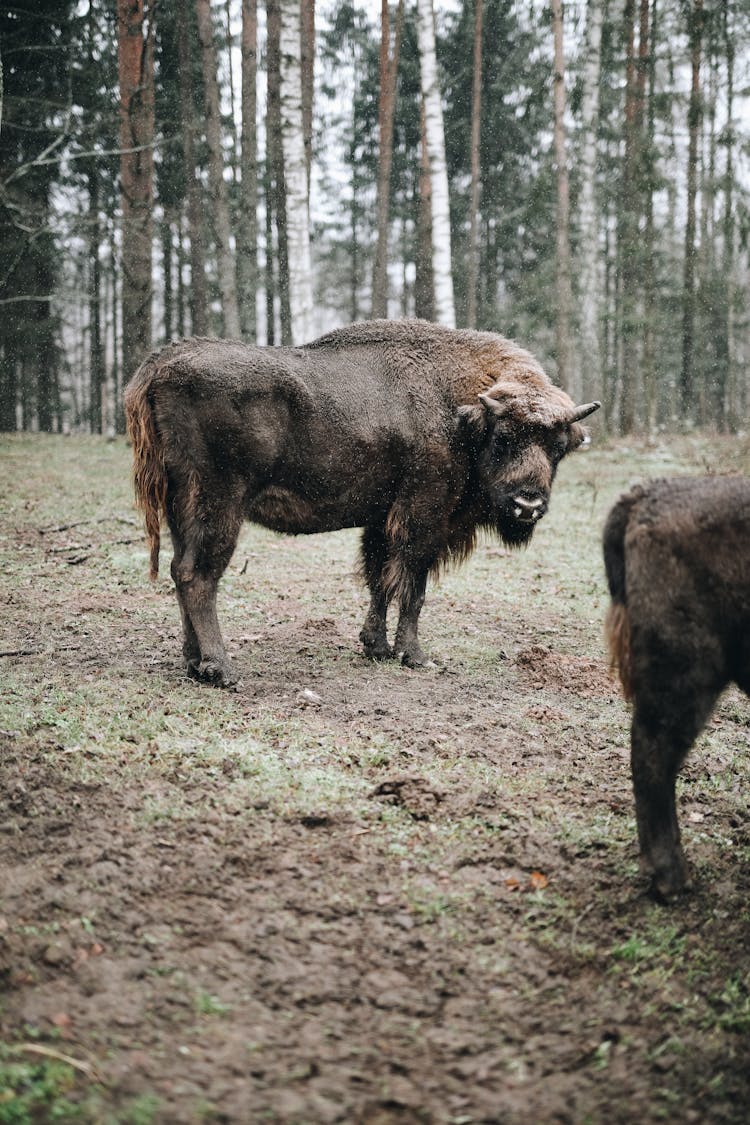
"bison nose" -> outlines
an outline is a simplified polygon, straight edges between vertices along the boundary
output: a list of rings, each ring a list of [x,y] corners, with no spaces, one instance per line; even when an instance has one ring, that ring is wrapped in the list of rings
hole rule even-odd
[[[532,523],[537,521],[543,516],[546,509],[546,502],[543,498],[539,497],[532,499],[521,496],[517,496],[513,498],[513,516],[520,522],[525,522]]]

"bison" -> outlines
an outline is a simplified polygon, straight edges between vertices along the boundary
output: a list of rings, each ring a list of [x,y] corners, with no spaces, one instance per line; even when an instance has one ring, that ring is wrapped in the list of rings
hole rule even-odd
[[[361,570],[372,597],[360,636],[367,657],[381,659],[400,654],[406,666],[427,664],[417,633],[428,575],[471,554],[479,528],[493,529],[511,547],[526,544],[547,507],[558,461],[586,439],[580,421],[600,405],[575,406],[528,352],[501,336],[410,321],[371,321],[334,331],[301,348],[255,347],[234,341],[198,338],[173,343],[143,361],[124,393],[127,425],[133,448],[136,498],[145,515],[153,578],[158,570],[161,516],[166,518],[173,544],[172,572],[184,630],[183,653],[191,676],[223,686],[234,682],[216,616],[216,586],[232,555],[243,518],[283,533],[312,533],[362,526]],[[400,612],[393,646],[387,640],[386,613],[394,599]]]
[[[750,693],[750,481],[741,477],[660,479],[635,488],[619,499],[607,517],[603,539],[604,559],[611,600],[605,628],[613,663],[618,667],[625,696],[633,702],[631,734],[631,763],[642,868],[650,877],[655,897],[665,899],[688,887],[688,871],[681,844],[675,804],[675,780],[679,768],[710,715],[720,693],[731,682]]]

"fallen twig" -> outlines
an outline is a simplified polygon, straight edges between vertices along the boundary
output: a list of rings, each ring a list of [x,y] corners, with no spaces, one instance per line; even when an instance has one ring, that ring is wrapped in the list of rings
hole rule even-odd
[[[10,1048],[17,1052],[23,1052],[35,1054],[62,1062],[83,1073],[93,1081],[102,1084],[104,1079],[94,1065],[41,1044],[31,1043],[24,1043]]]
[[[119,522],[133,527],[138,526],[136,520],[130,517],[116,516],[107,516],[96,519],[80,520],[54,526],[43,528],[38,528],[38,533],[42,535],[66,531],[75,528],[92,524],[101,524],[107,522]]]

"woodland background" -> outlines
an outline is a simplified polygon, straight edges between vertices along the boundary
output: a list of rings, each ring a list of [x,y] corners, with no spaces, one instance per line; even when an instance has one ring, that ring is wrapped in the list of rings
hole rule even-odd
[[[750,2],[746,0],[590,0],[583,2],[492,0],[398,0],[398,5],[306,0],[165,0],[147,5],[141,0],[20,0],[0,10],[0,430],[120,432],[121,389],[148,350],[177,335],[222,334],[270,344],[299,343],[340,323],[375,316],[416,316],[503,332],[530,347],[574,397],[603,399],[602,424],[620,434],[704,427],[733,432],[744,427],[749,391]]]

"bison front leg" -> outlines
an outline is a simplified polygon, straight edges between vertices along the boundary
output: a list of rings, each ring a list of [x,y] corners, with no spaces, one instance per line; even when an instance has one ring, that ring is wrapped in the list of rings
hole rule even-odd
[[[411,571],[399,598],[399,614],[394,647],[396,654],[401,654],[402,663],[409,668],[435,668],[436,664],[427,657],[421,647],[418,635],[418,626],[419,616],[425,600],[425,593],[429,567],[425,566]]]

